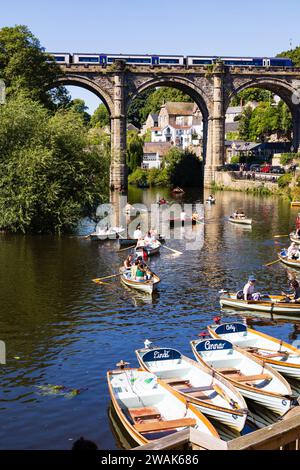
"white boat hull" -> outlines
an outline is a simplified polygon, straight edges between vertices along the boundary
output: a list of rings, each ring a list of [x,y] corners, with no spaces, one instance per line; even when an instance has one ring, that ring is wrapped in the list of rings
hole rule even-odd
[[[159,277],[152,273],[153,274],[153,278],[152,280],[144,281],[135,281],[127,278],[124,272],[120,277],[122,283],[126,286],[144,293],[150,295],[152,295],[157,289],[160,279]]]
[[[248,219],[246,218],[242,219],[231,217],[229,217],[229,221],[233,223],[244,225],[252,225],[252,219]]]
[[[280,416],[286,413],[292,407],[292,391],[290,386],[286,380],[276,371],[271,367],[242,349],[233,346],[229,341],[222,339],[211,339],[213,340],[193,341],[191,343],[193,352],[197,360],[201,363],[207,364],[211,369],[219,373],[234,385],[244,397],[266,407]]]
[[[230,307],[241,310],[249,310],[265,312],[273,314],[285,314],[290,314],[300,316],[300,305],[295,304],[272,302],[261,302],[248,301],[240,300],[228,297],[220,297],[220,303],[221,307]]]
[[[286,257],[279,254],[278,255],[278,256],[281,262],[291,267],[298,269],[300,269],[300,260],[294,260]]]
[[[247,406],[242,397],[230,383],[218,374],[213,375],[209,367],[200,364],[182,355],[179,363],[175,360],[163,360],[151,362],[144,362],[143,357],[148,353],[153,354],[156,350],[143,349],[136,351],[137,358],[142,368],[158,376],[161,380],[165,381],[188,401],[194,405],[204,414],[239,432],[244,428],[247,415]],[[214,395],[213,399],[198,398],[190,393],[186,393],[182,391],[181,386],[172,385],[170,377],[175,377],[182,379],[187,385],[185,387],[194,387],[214,384],[218,391],[211,388],[207,393],[207,398]],[[158,351],[164,351],[164,353],[172,354],[168,348],[159,348]],[[237,404],[237,410],[229,404],[230,399]],[[219,394],[225,393],[227,400]],[[176,353],[180,354],[177,350]]]

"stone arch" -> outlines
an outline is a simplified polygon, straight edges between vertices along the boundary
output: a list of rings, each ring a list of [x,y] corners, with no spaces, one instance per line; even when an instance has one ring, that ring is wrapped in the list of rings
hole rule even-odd
[[[157,77],[153,78],[135,86],[133,78],[134,90],[131,94],[128,93],[126,105],[126,114],[129,107],[133,100],[141,93],[146,90],[150,88],[161,87],[165,87],[176,88],[182,91],[188,95],[192,98],[199,108],[203,116],[204,120],[208,119],[209,115],[209,110],[211,106],[210,100],[203,90],[198,87],[190,80],[186,78],[180,77],[169,77],[166,76],[162,77]]]
[[[224,105],[225,103],[225,111],[230,104],[232,98],[242,91],[249,88],[258,88],[270,91],[279,96],[286,104],[291,112],[293,123],[293,135],[292,144],[295,150],[300,150],[300,105],[294,103],[292,97],[295,92],[297,97],[299,94],[299,90],[293,86],[293,84],[286,80],[280,78],[260,77],[247,80],[237,79],[236,84],[233,79],[233,88],[226,95]]]
[[[298,91],[288,82],[282,79],[274,78],[263,77],[261,78],[250,79],[244,82],[244,80],[236,84],[233,80],[233,90],[227,94],[225,102],[225,110],[229,106],[230,102],[235,95],[248,88],[259,88],[271,91],[280,97],[289,107],[292,110],[295,106],[292,101],[292,94]]]
[[[209,118],[211,113],[212,105],[211,98],[199,87],[191,80],[185,77],[177,76],[173,76],[153,77],[140,83],[140,77],[133,77],[133,82],[130,87],[134,91],[127,93],[125,116],[130,105],[137,96],[144,91],[151,88],[164,87],[177,88],[191,97],[201,111],[203,118],[203,164],[206,165],[206,159],[208,143],[208,138]],[[204,174],[204,167],[203,172]]]
[[[49,87],[49,89],[54,88],[58,86],[77,86],[85,89],[95,94],[105,105],[111,117],[114,115],[114,106],[113,101],[110,95],[105,91],[95,82],[86,77],[78,75],[68,75],[66,74],[60,77],[53,83]]]

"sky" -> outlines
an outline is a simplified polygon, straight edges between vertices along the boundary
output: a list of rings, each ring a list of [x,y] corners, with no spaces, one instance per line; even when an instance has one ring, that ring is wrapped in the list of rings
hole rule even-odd
[[[253,0],[247,3],[241,0],[187,0],[152,0],[148,2],[141,0],[46,0],[42,2],[37,0],[0,0],[0,27],[24,23],[38,37],[42,45],[48,52],[120,53],[198,55],[273,56],[300,44],[300,30],[299,26],[300,10],[300,0]],[[72,97],[84,98],[91,113],[99,103],[98,98],[83,89],[71,87]]]

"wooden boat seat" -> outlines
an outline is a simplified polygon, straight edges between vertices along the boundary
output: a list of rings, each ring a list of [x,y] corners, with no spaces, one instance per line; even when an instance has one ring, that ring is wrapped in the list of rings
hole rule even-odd
[[[134,422],[137,422],[145,420],[157,420],[161,419],[161,415],[159,411],[156,408],[152,407],[147,407],[143,408],[136,408],[128,409],[128,411],[130,415]]]
[[[222,374],[240,374],[240,370],[233,368],[217,368],[217,371],[221,373]]]
[[[239,382],[254,382],[260,380],[272,380],[272,378],[270,375],[266,374],[259,374],[255,375],[241,375],[237,377],[234,377],[233,381],[234,380],[235,380]]]
[[[189,380],[180,378],[172,377],[174,378],[162,379],[168,384],[173,385],[182,384],[186,385],[189,384]]]
[[[195,426],[197,421],[193,418],[183,418],[181,419],[172,420],[166,421],[161,421],[145,423],[139,423],[135,424],[135,429],[139,432],[150,432],[177,428],[191,426]]]
[[[201,387],[191,387],[178,390],[183,393],[192,393],[197,392],[210,391],[214,390],[212,386],[205,386]]]

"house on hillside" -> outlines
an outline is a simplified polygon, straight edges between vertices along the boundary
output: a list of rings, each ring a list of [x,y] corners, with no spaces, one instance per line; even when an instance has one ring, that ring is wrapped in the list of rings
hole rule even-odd
[[[144,169],[148,169],[155,168],[160,169],[163,158],[171,148],[172,144],[168,142],[145,142],[143,149],[143,159],[141,167]]]
[[[158,114],[154,113],[150,113],[147,118],[147,119],[141,129],[140,133],[141,135],[145,135],[149,129],[153,128],[158,126]]]
[[[193,146],[200,146],[203,138],[203,126],[202,115],[196,104],[191,102],[168,102],[163,104],[158,115],[158,125],[151,127],[151,142],[169,142],[171,145],[180,147],[184,149]]]

